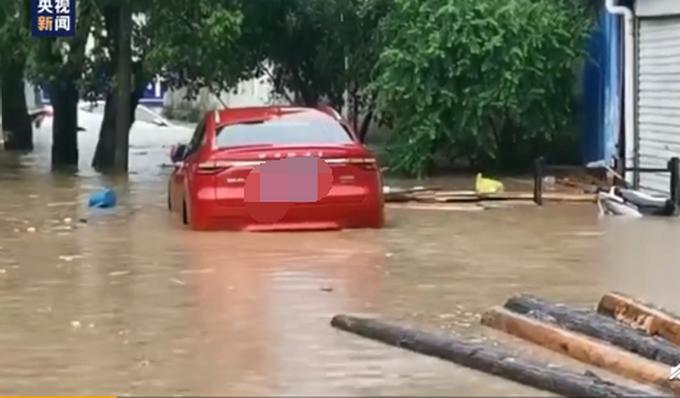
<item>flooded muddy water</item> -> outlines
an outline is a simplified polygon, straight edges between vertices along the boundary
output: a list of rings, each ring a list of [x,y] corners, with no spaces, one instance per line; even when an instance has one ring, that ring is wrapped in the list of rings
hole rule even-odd
[[[591,304],[608,289],[622,290],[679,311],[674,292],[679,280],[677,237],[680,225],[670,220],[599,220],[594,205],[525,206],[476,212],[388,209],[389,227],[379,231],[367,230],[293,234],[193,233],[186,230],[166,212],[167,156],[167,146],[190,135],[190,130],[137,125],[132,135],[131,176],[125,181],[105,181],[88,167],[97,132],[95,123],[84,115],[87,131],[81,134],[81,170],[77,175],[49,174],[49,123],[38,132],[36,153],[21,157],[0,152],[0,345],[0,384],[4,394],[264,395],[536,395],[535,390],[450,364],[378,344],[331,328],[328,323],[335,313],[375,315],[467,338],[496,338],[479,324],[479,313],[515,294],[527,292],[574,304]],[[111,211],[91,212],[84,207],[88,193],[104,185],[116,186],[121,204]]]

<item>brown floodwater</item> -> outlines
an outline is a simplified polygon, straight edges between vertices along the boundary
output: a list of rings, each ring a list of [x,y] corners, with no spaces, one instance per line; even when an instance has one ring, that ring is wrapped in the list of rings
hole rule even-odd
[[[97,133],[94,115],[84,115],[81,122],[89,130],[81,134],[81,171],[73,175],[49,173],[49,123],[36,133],[37,147],[34,155],[18,156],[0,152],[0,341],[0,384],[3,394],[236,395],[537,395],[536,390],[455,365],[375,343],[329,327],[331,316],[340,313],[374,315],[469,339],[496,339],[497,335],[479,325],[479,313],[518,293],[531,293],[574,304],[592,305],[606,290],[622,290],[677,311],[680,307],[677,297],[680,223],[669,220],[599,219],[592,205],[517,206],[479,212],[389,209],[386,229],[292,234],[195,233],[186,230],[166,212],[167,146],[190,135],[190,129],[136,126],[132,136],[131,174],[128,180],[107,181],[88,167]],[[88,194],[104,184],[117,188],[120,206],[110,211],[89,211],[85,206]],[[527,349],[510,340],[518,352]]]

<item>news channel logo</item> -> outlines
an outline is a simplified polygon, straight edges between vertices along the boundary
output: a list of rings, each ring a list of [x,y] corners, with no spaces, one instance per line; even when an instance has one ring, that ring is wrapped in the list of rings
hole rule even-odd
[[[75,36],[76,30],[76,0],[31,0],[31,14],[32,36],[38,38],[61,37],[71,37]]]

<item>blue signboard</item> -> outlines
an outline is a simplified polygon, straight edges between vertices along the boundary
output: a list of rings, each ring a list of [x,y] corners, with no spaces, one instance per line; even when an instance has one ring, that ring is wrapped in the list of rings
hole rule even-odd
[[[76,0],[31,0],[31,20],[32,36],[40,38],[51,37],[71,37],[75,36],[76,26]]]
[[[167,91],[167,86],[160,80],[156,80],[151,82],[146,85],[140,102],[147,105],[151,105],[162,106],[164,97]]]
[[[168,90],[168,88],[166,84],[160,80],[155,80],[150,82],[145,86],[140,103],[150,106],[163,106],[164,97]],[[50,100],[49,91],[43,85],[38,85],[36,95],[40,104],[50,104]]]

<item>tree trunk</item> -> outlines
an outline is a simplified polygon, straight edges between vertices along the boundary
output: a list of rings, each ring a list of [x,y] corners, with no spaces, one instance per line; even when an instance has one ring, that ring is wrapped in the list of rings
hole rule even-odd
[[[114,166],[115,140],[115,119],[116,115],[115,108],[115,97],[111,93],[107,93],[104,111],[104,116],[100,128],[99,139],[96,148],[95,154],[92,163],[92,167],[99,172],[106,172],[112,170]]]
[[[669,366],[642,357],[599,340],[558,327],[553,324],[507,310],[499,307],[482,314],[482,324],[510,334],[548,349],[586,363],[643,383],[650,383],[680,394],[680,381],[669,380]]]
[[[641,334],[634,330],[617,322],[613,319],[590,310],[578,310],[562,305],[553,304],[532,296],[519,296],[510,298],[505,304],[505,308],[518,313],[541,319],[546,319],[564,328],[603,340],[649,359],[661,362],[671,366],[680,363],[680,348],[666,341]]]
[[[359,136],[360,142],[365,143],[370,126],[373,118],[374,110],[372,109],[371,108],[363,120],[359,132]]]
[[[659,336],[673,343],[680,345],[680,317],[669,312],[646,303],[644,303],[619,293],[611,292],[603,296],[598,306],[598,312],[605,315],[613,317],[620,322],[624,323],[651,336]]]
[[[53,121],[52,164],[52,168],[73,167],[78,167],[78,108],[79,94],[74,81],[63,76],[59,81],[53,82],[51,88],[51,100],[54,112]]]
[[[128,169],[129,155],[129,131],[131,124],[131,120],[130,113],[126,110],[130,109],[131,103],[132,81],[132,49],[131,45],[132,35],[132,14],[130,4],[125,0],[120,7],[120,12],[118,52],[118,61],[116,71],[116,102],[115,139],[114,162],[113,172],[127,173]]]
[[[28,112],[26,101],[23,71],[22,67],[8,68],[2,75],[2,80],[0,83],[2,99],[1,101],[2,107],[2,130],[5,140],[4,144],[5,150],[28,151],[33,150],[33,132],[30,118]]]
[[[359,129],[359,114],[360,110],[359,103],[359,97],[358,95],[355,91],[352,95],[352,101],[351,99],[352,109],[352,113],[351,111],[352,117],[352,128],[353,128],[355,132]]]
[[[334,327],[391,345],[441,359],[484,372],[495,375],[546,391],[568,396],[610,397],[615,396],[653,396],[653,393],[645,391],[644,386],[637,389],[618,385],[601,379],[592,373],[581,374],[573,370],[518,357],[503,349],[492,346],[458,340],[450,337],[432,334],[413,329],[369,319],[364,319],[342,315],[333,317],[331,323]]]
[[[104,117],[100,129],[99,138],[92,164],[93,168],[98,171],[105,173],[114,171],[114,156],[116,148],[116,134],[117,98],[113,93],[108,93],[106,99]],[[130,103],[130,115],[129,119],[130,123],[127,128],[128,134],[131,127],[135,120],[136,109],[143,94],[143,88],[139,85],[138,88],[131,96]]]

